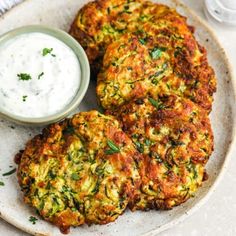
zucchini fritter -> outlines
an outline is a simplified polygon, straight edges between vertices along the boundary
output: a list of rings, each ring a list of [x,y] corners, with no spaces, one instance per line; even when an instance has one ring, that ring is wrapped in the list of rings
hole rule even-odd
[[[139,152],[143,154],[143,159],[139,161],[139,170],[142,181],[140,192],[140,198],[136,203],[133,209],[146,209],[150,208],[165,209],[169,209],[184,202],[194,194],[203,181],[204,175],[204,167],[208,160],[213,150],[213,136],[209,119],[205,110],[204,110],[189,100],[172,95],[167,97],[159,97],[158,99],[148,98],[137,100],[133,103],[124,106],[114,113],[123,124],[123,129],[134,142]]]
[[[106,109],[113,109],[135,99],[139,99],[148,95],[154,96],[161,95],[159,96],[175,94],[179,96],[185,97],[190,99],[208,111],[210,111],[212,106],[213,94],[215,90],[216,82],[213,70],[208,64],[204,50],[198,46],[196,42],[190,34],[188,41],[185,37],[174,32],[169,32],[169,36],[164,35],[161,28],[159,32],[154,30],[152,35],[143,30],[143,31],[136,34],[129,34],[123,35],[120,39],[115,41],[108,46],[103,61],[103,66],[98,76],[97,94],[102,107]],[[166,22],[159,21],[160,27],[165,26]],[[169,27],[164,27],[166,33]]]
[[[73,23],[69,32],[74,38],[78,40],[86,52],[93,71],[96,74],[99,70],[102,63],[102,59],[107,46],[122,35],[128,32],[133,32],[139,29],[142,23],[146,21],[153,16],[147,12],[147,9],[154,7],[156,8],[156,14],[160,14],[163,12],[170,10],[167,6],[159,4],[155,4],[148,1],[138,0],[98,0],[96,1],[90,2],[80,9]]]
[[[87,223],[104,224],[114,221],[124,211],[127,206],[135,197],[135,192],[140,181],[139,174],[133,157],[141,155],[136,150],[132,142],[128,137],[121,129],[117,120],[110,116],[105,116],[95,111],[79,113],[72,118],[44,129],[42,135],[38,135],[27,143],[25,150],[20,154],[20,161],[18,169],[18,180],[24,195],[24,201],[34,207],[43,218],[53,223],[63,229]]]

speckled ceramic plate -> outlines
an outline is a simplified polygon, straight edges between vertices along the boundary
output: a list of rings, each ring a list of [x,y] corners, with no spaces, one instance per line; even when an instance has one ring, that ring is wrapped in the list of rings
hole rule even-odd
[[[204,23],[199,20],[196,16],[183,6],[174,0],[161,0],[160,2],[176,7],[180,13],[188,17],[188,22],[196,27],[196,36],[200,43],[206,47],[208,51],[208,56],[210,63],[215,69],[218,81],[218,87],[211,117],[215,138],[215,150],[207,166],[207,170],[210,177],[203,185],[195,197],[184,204],[169,211],[162,211],[138,212],[132,213],[128,211],[120,217],[116,222],[101,226],[84,226],[72,229],[70,235],[91,236],[105,235],[108,236],[116,236],[120,235],[125,236],[155,235],[181,221],[201,206],[209,197],[223,173],[228,159],[230,155],[230,148],[233,142],[235,122],[235,85],[233,84],[231,72],[225,53],[212,33]],[[0,187],[0,213],[2,218],[21,229],[35,235],[60,235],[59,229],[40,219],[34,225],[28,220],[31,215],[38,217],[31,208],[25,205],[22,200],[22,195],[19,188],[15,174],[8,176],[2,176],[2,174],[14,168],[13,157],[18,150],[23,148],[26,141],[41,130],[38,129],[26,128],[1,120],[0,125],[0,181],[4,181],[5,185]],[[79,0],[27,0],[14,8],[0,19],[0,34],[17,27],[30,24],[43,24],[68,30],[71,23],[77,11],[87,1]],[[96,108],[95,85],[91,83],[89,90],[79,109],[85,110]]]

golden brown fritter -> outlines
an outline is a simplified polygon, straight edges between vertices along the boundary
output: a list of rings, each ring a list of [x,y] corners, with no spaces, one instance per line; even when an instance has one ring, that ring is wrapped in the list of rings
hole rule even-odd
[[[105,224],[115,220],[125,209],[127,205],[135,199],[135,192],[138,187],[140,177],[135,163],[133,158],[140,155],[136,150],[132,142],[128,137],[121,129],[117,120],[110,116],[105,116],[95,111],[80,113],[58,124],[54,124],[43,130],[42,134],[38,135],[28,142],[23,153],[19,153],[20,158],[18,170],[18,180],[24,195],[24,201],[34,207],[43,218],[58,226],[63,230],[67,229],[71,226],[77,226],[85,223],[90,224]]]
[[[123,129],[133,141],[136,145],[136,147],[143,156],[139,161],[139,170],[142,181],[142,185],[140,189],[140,198],[132,209],[146,209],[150,208],[165,209],[169,209],[184,202],[195,194],[199,186],[201,186],[204,176],[204,167],[208,160],[213,150],[213,136],[209,119],[205,110],[204,110],[189,100],[172,95],[167,97],[159,97],[158,99],[148,98],[136,100],[135,102],[124,106],[114,113],[123,124]]]
[[[149,14],[144,10],[149,8],[149,6],[156,6],[156,13],[159,14],[169,9],[168,7],[160,4],[155,4],[148,1],[138,0],[97,0],[99,1],[94,1],[87,4],[81,9],[79,11],[73,23],[69,32],[83,47],[85,50],[89,59],[93,72],[97,73],[100,69],[104,52],[109,44],[127,32],[133,32],[139,29],[142,25],[139,25],[153,16]]]
[[[99,101],[104,109],[113,109],[126,103],[134,99],[141,98],[150,93],[155,95],[161,92],[165,89],[172,92],[172,86],[168,83],[175,82],[171,80],[172,70],[170,60],[171,60],[166,48],[159,47],[151,41],[147,43],[147,39],[131,34],[126,34],[119,39],[108,46],[103,62],[103,66],[98,76],[97,95]]]
[[[208,111],[211,110],[213,95],[216,86],[216,82],[213,70],[207,63],[205,51],[200,48],[192,36],[188,39],[180,40],[186,35],[178,35],[173,32],[169,32],[169,37],[163,34],[169,29],[165,25],[164,28],[164,33],[161,29],[159,32],[154,30],[152,34],[144,31],[135,34],[129,34],[123,35],[120,39],[115,41],[108,46],[103,61],[103,66],[98,76],[98,80],[97,91],[98,99],[104,109],[113,109],[126,103],[132,100],[144,97],[148,95],[154,96],[159,95],[166,95],[175,94],[182,97],[187,97]],[[166,23],[160,22],[160,28]]]
[[[193,34],[194,28],[187,25],[186,19],[178,14],[169,12],[162,16],[155,15],[151,20],[143,25],[142,35],[152,41],[161,48],[166,48],[171,60],[171,66],[173,70],[173,75],[171,80],[176,82],[172,82],[173,86],[172,90],[179,95],[183,94],[183,95],[199,105],[209,112],[211,111],[213,99],[213,95],[216,90],[216,80],[214,71],[208,63],[206,50],[198,44]]]

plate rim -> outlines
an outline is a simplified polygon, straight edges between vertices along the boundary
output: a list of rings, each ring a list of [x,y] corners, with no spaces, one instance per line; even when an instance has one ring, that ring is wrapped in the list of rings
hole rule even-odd
[[[192,215],[204,205],[205,205],[212,195],[214,191],[219,184],[223,178],[234,150],[234,146],[236,145],[236,116],[232,115],[233,122],[231,126],[232,128],[232,134],[230,138],[230,142],[222,165],[218,174],[215,179],[214,183],[210,186],[205,196],[201,199],[190,209],[186,210],[184,214],[176,219],[171,220],[171,221],[160,226],[157,226],[156,229],[151,230],[139,236],[149,236],[153,235],[158,234],[171,228],[182,222],[190,216]],[[222,53],[222,57],[223,57],[229,71],[228,75],[232,84],[232,89],[234,100],[233,104],[231,104],[231,107],[236,104],[236,82],[234,79],[236,76],[233,70],[233,66],[228,57],[224,49],[214,31],[208,23],[203,19],[199,16],[191,9],[180,0],[170,0],[177,6],[175,7],[180,7],[190,14],[194,20],[204,27],[215,41]],[[3,219],[11,225],[23,231],[32,235],[41,236],[48,236],[51,234],[45,234],[39,233],[32,229],[28,228],[16,221],[14,217],[12,217],[5,215],[0,212],[0,219]],[[4,20],[5,16],[12,13],[16,8],[21,7],[25,7],[23,6],[33,0],[23,0],[23,1],[15,5],[1,16],[0,17],[0,21]],[[232,110],[232,114],[236,114],[235,110]]]

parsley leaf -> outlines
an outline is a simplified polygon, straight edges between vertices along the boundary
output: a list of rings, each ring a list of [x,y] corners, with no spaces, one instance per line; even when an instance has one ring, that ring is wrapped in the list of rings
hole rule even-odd
[[[120,152],[120,148],[111,140],[107,140],[107,145],[108,145],[110,149],[106,150],[105,153],[109,155],[111,154],[118,153]]]
[[[146,43],[146,39],[144,38],[139,38],[139,42],[143,45],[147,44]]]
[[[29,96],[25,95],[23,96],[22,97],[22,101],[25,102],[27,97]]]
[[[155,109],[159,109],[157,110],[162,109],[166,107],[160,102],[159,101],[152,98],[150,98],[148,99],[151,104],[155,107],[157,108]]]
[[[44,74],[44,72],[43,72],[38,75],[38,81]]]
[[[148,147],[149,146],[151,145],[151,141],[149,139],[145,139],[145,143]]]
[[[0,181],[0,186],[4,186],[5,185],[4,182]]]
[[[42,55],[45,56],[49,54],[54,57],[56,57],[56,55],[54,54],[52,54],[53,48],[44,48],[42,51]]]
[[[162,54],[162,50],[158,48],[156,48],[152,49],[152,51],[150,53],[150,54],[152,58],[152,59],[156,59],[160,58],[161,54]]]
[[[25,73],[19,73],[21,74],[17,74],[17,76],[19,79],[20,80],[25,81],[33,79],[32,78],[29,74]]]
[[[15,168],[11,170],[10,171],[3,174],[1,175],[3,176],[7,176],[12,174],[16,172],[16,168]]]
[[[31,221],[33,225],[37,223],[35,222],[39,219],[35,218],[37,217],[31,216],[29,218],[30,223]]]
[[[141,153],[145,152],[144,151],[144,145],[141,143],[137,141],[135,143],[137,150]]]
[[[48,54],[50,54],[53,50],[53,48],[48,49],[50,48],[44,48],[42,52],[42,55],[45,56]]]

